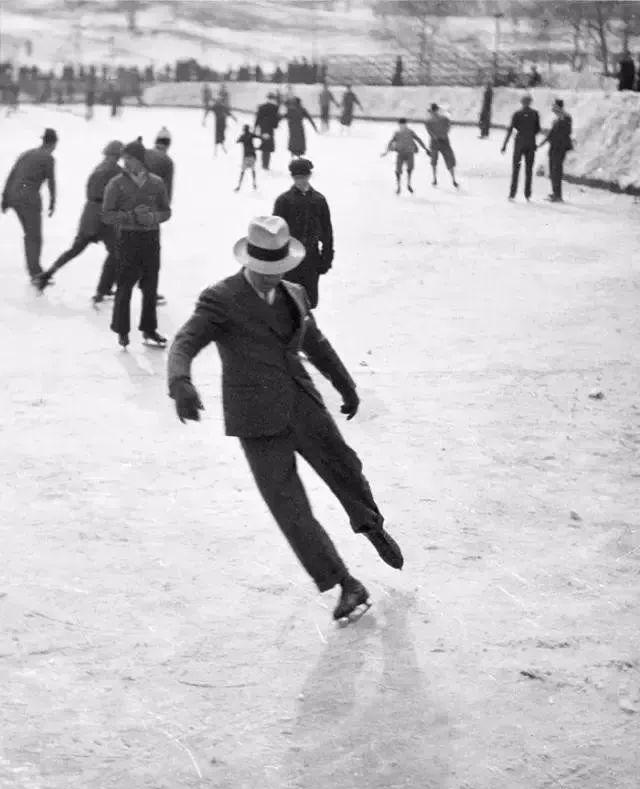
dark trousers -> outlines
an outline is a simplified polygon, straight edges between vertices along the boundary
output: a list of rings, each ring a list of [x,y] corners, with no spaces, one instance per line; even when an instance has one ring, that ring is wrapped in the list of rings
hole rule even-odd
[[[111,329],[118,334],[128,334],[130,330],[130,305],[133,288],[139,281],[142,291],[142,308],[139,329],[146,333],[154,333],[157,328],[156,304],[160,253],[159,231],[122,231],[117,246],[117,290],[113,310]]]
[[[319,299],[319,285],[320,269],[322,264],[318,256],[307,255],[297,267],[286,273],[285,280],[302,285],[306,290],[312,310],[317,307]]]
[[[272,152],[267,150],[261,150],[261,163],[263,169],[268,170],[270,166],[270,163]]]
[[[286,431],[274,436],[241,439],[241,443],[261,495],[294,552],[321,592],[330,589],[343,578],[347,570],[330,537],[314,516],[296,467],[296,452],[302,456],[335,494],[349,517],[352,529],[357,533],[381,529],[383,518],[376,505],[368,483],[362,472],[362,464],[356,453],[347,445],[328,411],[301,389],[296,400],[291,426]]]
[[[102,241],[107,249],[107,254],[102,269],[96,292],[101,295],[107,295],[112,289],[116,280],[116,262],[117,254],[115,233],[112,227],[103,224],[98,235],[89,237],[80,233],[76,237],[71,247],[59,256],[51,267],[50,272],[53,274],[84,251],[88,245],[97,241]]]
[[[15,211],[22,226],[24,234],[24,244],[26,263],[29,275],[32,277],[36,276],[42,272],[40,261],[42,246],[42,214],[40,205],[22,204],[13,206]]]
[[[562,190],[563,168],[567,151],[550,148],[549,153],[549,171],[553,198],[562,199]]]
[[[522,157],[525,161],[525,182],[524,193],[526,198],[530,198],[532,190],[532,180],[535,155],[535,148],[522,148],[518,146],[514,146],[512,164],[512,175],[510,191],[510,197],[515,197],[517,192],[521,162]]]

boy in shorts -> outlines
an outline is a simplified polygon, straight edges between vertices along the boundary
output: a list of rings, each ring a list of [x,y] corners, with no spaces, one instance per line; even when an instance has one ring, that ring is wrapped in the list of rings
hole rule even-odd
[[[456,161],[454,153],[449,140],[449,132],[451,123],[448,117],[440,113],[439,107],[436,103],[430,105],[429,117],[425,123],[426,128],[430,136],[431,150],[431,164],[433,172],[433,178],[432,185],[437,187],[437,165],[439,154],[443,157],[445,164],[451,175],[454,188],[460,187],[455,178],[455,171]]]
[[[396,151],[396,164],[395,173],[397,186],[396,190],[396,194],[400,194],[401,190],[401,177],[403,168],[406,167],[407,173],[407,188],[410,193],[414,193],[411,182],[415,158],[415,153],[418,152],[418,144],[429,155],[431,155],[429,150],[419,136],[412,130],[408,126],[405,118],[398,119],[398,128],[389,142],[386,151],[381,155],[384,157],[391,151]]]
[[[243,125],[243,132],[237,140],[237,144],[242,144],[243,148],[243,156],[240,175],[238,184],[234,191],[238,192],[241,187],[245,171],[250,170],[252,174],[253,186],[254,190],[257,188],[255,167],[256,163],[256,150],[254,146],[254,140],[261,140],[260,136],[253,133],[250,129],[249,125]]]

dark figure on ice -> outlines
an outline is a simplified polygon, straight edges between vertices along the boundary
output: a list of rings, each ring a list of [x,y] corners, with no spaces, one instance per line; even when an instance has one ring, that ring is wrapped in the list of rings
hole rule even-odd
[[[490,79],[486,84],[483,94],[482,103],[479,119],[480,138],[485,139],[489,138],[491,128],[493,96],[494,94],[493,84]]]
[[[192,316],[177,334],[168,358],[168,385],[179,419],[199,421],[202,402],[191,380],[192,359],[210,343],[216,342],[222,363],[223,405],[226,435],[238,436],[260,493],[301,564],[322,593],[340,584],[341,594],[332,617],[345,621],[362,606],[368,606],[368,593],[363,584],[351,576],[328,534],[314,516],[296,467],[296,453],[305,458],[336,496],[349,517],[352,530],[367,537],[385,563],[400,570],[404,560],[397,542],[384,530],[384,519],[375,502],[357,454],[348,446],[299,358],[300,350],[331,383],[344,399],[341,411],[349,420],[357,414],[359,399],[354,381],[313,319],[303,287],[281,279],[298,265],[306,252],[290,235],[285,222],[276,217],[259,217],[250,223],[248,236],[235,245],[234,254],[243,269],[202,292]]]
[[[562,191],[562,185],[564,161],[567,153],[573,149],[572,134],[572,116],[564,111],[564,100],[556,99],[552,108],[555,118],[552,126],[547,136],[542,142],[539,147],[547,143],[549,144],[549,173],[551,182],[552,192],[547,199],[551,202],[563,202]]]
[[[49,269],[42,273],[38,279],[38,288],[42,290],[49,285],[54,274],[69,262],[81,254],[90,244],[102,242],[106,248],[107,254],[93,300],[96,304],[102,302],[104,298],[111,295],[116,278],[116,240],[114,227],[102,222],[102,205],[105,189],[110,180],[123,172],[118,163],[124,147],[122,143],[116,140],[109,143],[103,150],[104,159],[93,171],[89,177],[86,187],[86,202],[80,220],[76,236],[71,247],[59,256]]]
[[[306,138],[304,126],[304,120],[310,121],[309,122],[317,134],[318,130],[314,121],[304,106],[299,98],[295,98],[292,104],[287,110],[284,116],[288,123],[289,135],[288,149],[293,157],[301,157],[305,155],[306,151]]]
[[[260,136],[253,133],[248,125],[243,125],[243,133],[237,138],[237,143],[243,145],[243,155],[238,185],[235,189],[236,193],[240,190],[244,177],[245,171],[250,170],[252,177],[254,191],[257,187],[255,166],[256,160],[255,140],[261,140]]]
[[[111,108],[110,117],[117,117],[121,113],[122,103],[122,95],[119,84],[116,81],[112,81],[109,86],[108,91],[108,100]]]
[[[166,339],[157,332],[157,287],[160,259],[160,247],[159,224],[168,220],[171,214],[166,188],[161,178],[148,172],[145,165],[146,151],[142,143],[137,140],[125,146],[123,154],[124,172],[111,180],[106,188],[103,204],[103,222],[116,227],[118,243],[117,289],[110,328],[118,335],[119,344],[125,349],[129,343],[130,321],[130,305],[133,288],[139,282],[142,287],[142,309],[139,327],[146,342],[162,347],[166,346]]]
[[[342,97],[342,111],[340,119],[340,123],[343,127],[343,131],[350,128],[352,124],[354,115],[354,107],[357,106],[362,110],[362,106],[358,98],[352,89],[351,85],[347,85],[345,92]]]
[[[169,131],[166,127],[162,127],[156,137],[154,149],[147,150],[145,163],[149,172],[161,178],[164,182],[168,199],[170,206],[172,201],[174,177],[174,164],[173,159],[169,156],[168,151],[171,144],[171,135]],[[165,297],[157,292],[157,304],[162,304],[166,303]],[[141,282],[139,287],[143,288]]]
[[[254,127],[254,132],[260,135],[262,141],[261,146],[261,162],[263,170],[269,170],[271,157],[272,153],[275,151],[275,132],[279,124],[280,117],[276,95],[270,92],[267,97],[267,101],[259,106],[256,115]]]
[[[501,151],[505,154],[511,135],[515,129],[516,135],[513,150],[511,185],[509,195],[510,200],[514,199],[517,192],[521,161],[524,157],[525,165],[525,179],[524,192],[526,200],[530,201],[532,190],[532,180],[536,147],[536,137],[541,130],[539,113],[531,108],[532,96],[526,95],[521,98],[522,109],[515,112],[512,117]]]
[[[227,105],[219,96],[214,102],[212,106],[212,110],[215,120],[214,156],[217,156],[218,148],[220,145],[225,154],[227,151],[225,146],[226,134],[227,118],[230,117],[235,121],[237,120]]]
[[[96,96],[95,97],[96,89],[96,81],[94,75],[89,75],[87,82],[85,96],[85,100],[86,110],[85,117],[87,121],[92,120],[94,116],[94,108]]]
[[[24,231],[24,245],[27,268],[33,284],[37,285],[39,276],[42,272],[40,261],[42,245],[42,203],[40,192],[41,185],[46,179],[49,192],[49,218],[54,214],[56,199],[55,166],[53,154],[59,139],[55,130],[48,128],[43,134],[41,146],[27,151],[19,157],[10,172],[3,190],[1,208],[3,213],[12,207],[16,213]]]
[[[231,105],[230,94],[227,87],[225,83],[221,83],[218,92],[217,100],[221,102],[227,109],[231,109]]]
[[[455,155],[451,146],[449,138],[451,123],[448,117],[440,112],[439,106],[435,103],[430,105],[429,116],[425,124],[430,137],[431,163],[433,174],[432,185],[437,187],[437,166],[439,155],[442,155],[446,166],[450,173],[454,187],[458,189],[458,184],[455,177],[455,170],[456,162]]]
[[[212,111],[212,103],[213,95],[212,90],[209,84],[204,84],[202,88],[202,102],[203,114],[202,125],[205,126],[208,114]]]
[[[382,155],[383,157],[392,151],[396,152],[396,163],[395,167],[396,185],[396,194],[400,194],[401,190],[401,177],[404,167],[406,167],[407,173],[407,188],[410,193],[414,193],[411,181],[414,168],[415,154],[419,150],[418,146],[422,147],[425,152],[430,156],[430,152],[420,137],[412,130],[408,127],[406,119],[402,118],[398,122],[398,128],[389,142],[385,151]]]
[[[281,217],[287,222],[292,236],[304,246],[306,253],[304,259],[295,269],[288,273],[286,278],[290,281],[303,285],[307,293],[312,309],[317,307],[319,296],[318,289],[319,277],[331,269],[334,257],[333,231],[329,207],[324,196],[311,187],[310,180],[314,164],[307,159],[297,159],[290,162],[289,169],[293,179],[293,186],[275,200],[273,214]]]
[[[338,107],[340,106],[329,88],[327,83],[325,82],[319,95],[320,113],[321,127],[324,132],[328,131],[330,126],[330,117],[331,103]]]
[[[629,52],[627,50],[619,62],[617,75],[618,81],[618,90],[621,91],[633,90],[635,82],[636,72],[635,64]]]

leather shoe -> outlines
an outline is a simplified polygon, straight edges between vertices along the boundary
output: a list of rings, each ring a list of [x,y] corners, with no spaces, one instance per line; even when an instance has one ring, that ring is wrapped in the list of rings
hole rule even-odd
[[[402,569],[404,561],[401,549],[395,540],[382,528],[363,533],[372,544],[384,562],[396,569]]]
[[[334,620],[339,620],[348,619],[356,610],[361,605],[369,607],[369,593],[362,583],[353,578],[350,578],[342,584],[342,591],[338,603],[335,608],[333,614]]]

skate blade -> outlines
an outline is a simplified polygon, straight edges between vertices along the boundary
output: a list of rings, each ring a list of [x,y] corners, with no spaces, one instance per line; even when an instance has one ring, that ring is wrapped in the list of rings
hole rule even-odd
[[[161,350],[166,349],[167,345],[167,343],[162,344],[156,343],[152,341],[147,340],[143,340],[143,345],[144,345],[150,348]]]
[[[368,599],[367,601],[357,606],[348,616],[339,618],[337,622],[338,627],[343,628],[355,623],[368,611],[372,604]]]

